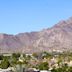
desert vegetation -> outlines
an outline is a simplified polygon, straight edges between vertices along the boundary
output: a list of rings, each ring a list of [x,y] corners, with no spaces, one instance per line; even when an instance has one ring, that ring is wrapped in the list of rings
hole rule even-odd
[[[41,70],[45,70],[53,72],[72,72],[72,52],[61,52],[63,53],[54,52],[48,53],[50,52],[43,52],[39,53],[27,54],[16,53],[10,54],[1,54],[0,57],[0,68],[3,69],[11,68],[13,72],[25,72],[26,71],[27,72],[28,70],[35,69],[40,71]]]

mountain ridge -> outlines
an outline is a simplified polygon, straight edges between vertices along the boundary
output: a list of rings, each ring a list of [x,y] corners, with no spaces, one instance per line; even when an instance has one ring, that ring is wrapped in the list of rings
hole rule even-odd
[[[63,20],[54,25],[53,27],[46,29],[43,30],[38,32],[31,32],[27,33],[29,32],[24,33],[20,33],[15,35],[3,34],[1,32],[0,37],[0,53],[7,53],[18,52],[25,53],[23,52],[28,53],[30,53],[44,51],[50,51],[56,49],[57,50],[61,50],[65,51],[68,50],[72,50],[72,40],[71,42],[72,38],[72,17],[71,17],[67,20]]]

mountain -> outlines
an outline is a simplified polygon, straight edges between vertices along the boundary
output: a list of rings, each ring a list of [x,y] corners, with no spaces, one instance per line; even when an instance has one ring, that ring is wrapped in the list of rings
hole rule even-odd
[[[60,50],[64,51],[71,50],[72,50],[72,17],[71,17],[67,20],[63,20],[53,26],[53,27],[46,29],[43,30],[38,32],[23,33],[20,33],[16,35],[1,34],[0,35],[0,53],[7,53],[18,52],[25,53],[23,52],[28,53],[38,52],[45,51]]]

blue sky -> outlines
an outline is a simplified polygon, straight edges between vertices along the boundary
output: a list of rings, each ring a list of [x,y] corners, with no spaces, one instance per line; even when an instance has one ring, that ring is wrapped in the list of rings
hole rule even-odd
[[[65,19],[66,19],[72,16],[72,0],[0,0],[0,33],[16,34],[18,33],[27,32],[35,31],[39,31],[46,28],[51,27],[59,21]]]

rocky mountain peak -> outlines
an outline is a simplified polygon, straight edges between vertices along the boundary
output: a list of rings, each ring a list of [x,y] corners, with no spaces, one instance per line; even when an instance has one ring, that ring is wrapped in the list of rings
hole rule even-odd
[[[60,21],[51,28],[59,28],[64,29],[68,28],[69,29],[70,28],[71,30],[72,26],[72,17],[70,17],[70,18],[66,20],[62,20]]]

